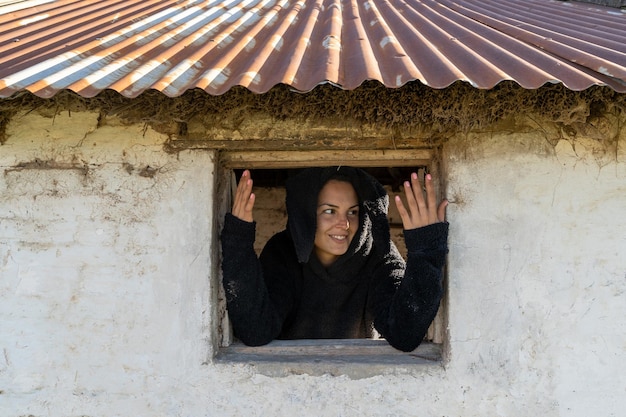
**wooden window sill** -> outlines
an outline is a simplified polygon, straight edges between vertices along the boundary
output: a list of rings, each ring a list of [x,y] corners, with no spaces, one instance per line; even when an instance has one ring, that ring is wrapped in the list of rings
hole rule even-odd
[[[442,368],[442,345],[425,342],[412,352],[402,352],[393,348],[384,340],[360,339],[318,339],[316,340],[276,340],[264,346],[250,347],[237,342],[221,349],[215,359],[216,364],[245,364],[254,367],[259,373],[271,376],[284,376],[296,374],[323,375],[346,375],[353,378],[361,378],[384,374],[403,374],[428,371],[432,373],[433,367]]]

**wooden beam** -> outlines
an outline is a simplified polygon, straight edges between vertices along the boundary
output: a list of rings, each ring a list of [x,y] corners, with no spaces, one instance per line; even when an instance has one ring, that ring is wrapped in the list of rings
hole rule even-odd
[[[314,151],[224,151],[220,152],[220,162],[224,167],[233,169],[240,168],[266,168],[270,169],[277,168],[294,168],[316,166],[324,166],[345,165],[361,167],[408,166],[419,166],[430,165],[433,155],[433,151],[429,149],[405,149],[403,150],[336,150]]]
[[[236,363],[254,366],[255,371],[269,376],[287,376],[295,374],[322,375],[345,375],[353,379],[392,374],[406,375],[414,372],[421,375],[425,372],[435,372],[442,369],[443,357],[443,346],[425,342],[412,352],[401,352],[393,348],[384,340],[358,339],[326,339],[322,340],[275,340],[264,346],[256,347],[248,347],[237,343],[227,347],[222,347],[213,362],[218,366]]]
[[[231,151],[252,150],[264,151],[273,150],[305,150],[328,149],[349,149],[353,150],[366,149],[394,150],[413,149],[420,147],[427,148],[429,144],[424,139],[414,138],[367,137],[351,138],[353,137],[332,138],[326,137],[324,138],[271,139],[222,140],[194,139],[174,139],[167,142],[167,147],[172,151],[178,151],[186,149],[211,149]]]

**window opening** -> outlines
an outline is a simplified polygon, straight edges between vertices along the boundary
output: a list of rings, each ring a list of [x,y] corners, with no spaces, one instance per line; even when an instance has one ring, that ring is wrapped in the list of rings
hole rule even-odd
[[[218,172],[225,181],[218,181],[218,222],[220,229],[225,213],[231,209],[231,197],[244,169],[249,169],[252,175],[256,197],[255,208],[255,219],[257,223],[255,249],[258,255],[269,238],[286,227],[287,216],[285,202],[285,181],[304,168],[314,166],[348,165],[362,168],[379,180],[387,190],[390,198],[389,217],[391,236],[402,255],[406,257],[402,223],[393,201],[393,195],[402,192],[402,184],[416,169],[422,181],[426,172],[432,173],[440,184],[444,183],[433,157],[433,150],[405,150],[403,159],[398,159],[399,153],[390,152],[387,156],[360,159],[343,156],[342,161],[325,158],[326,153],[320,152],[322,157],[298,161],[299,152],[222,152],[220,158],[221,168]],[[383,340],[356,339],[352,340],[290,341],[277,341],[266,347],[247,347],[234,339],[228,319],[224,294],[220,283],[219,306],[220,322],[219,326],[221,353],[228,353],[229,360],[248,360],[252,358],[271,358],[270,362],[280,361],[280,358],[302,355],[326,361],[337,352],[345,352],[348,362],[358,361],[362,354],[393,358],[400,357],[405,354],[396,352]],[[441,347],[445,339],[445,310],[447,303],[444,277],[444,296],[438,313],[430,327],[424,342],[411,357],[422,362],[441,361]],[[416,153],[411,158],[411,151]]]

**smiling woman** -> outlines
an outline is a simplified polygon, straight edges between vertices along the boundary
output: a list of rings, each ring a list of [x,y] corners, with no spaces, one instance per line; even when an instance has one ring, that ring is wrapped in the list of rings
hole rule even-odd
[[[317,258],[324,267],[330,267],[339,257],[347,252],[350,244],[356,232],[356,228],[359,223],[358,198],[354,189],[350,182],[337,179],[328,181],[319,192],[317,210],[317,225],[314,242],[314,248]]]
[[[221,238],[223,251],[222,272],[228,311],[236,336],[247,345],[264,345],[275,339],[329,339],[368,338],[379,332],[394,348],[410,352],[421,343],[438,309],[442,294],[442,270],[445,258],[448,225],[444,220],[445,202],[437,205],[432,178],[428,174],[425,180],[426,196],[415,173],[403,183],[405,204],[396,200],[404,228],[408,252],[406,264],[391,239],[387,216],[388,198],[386,190],[376,179],[361,169],[345,167],[307,168],[287,181],[287,228],[270,238],[258,259],[254,250],[255,226],[253,211],[257,196],[252,191],[253,180],[248,170],[243,172],[235,193],[232,213],[227,214]]]

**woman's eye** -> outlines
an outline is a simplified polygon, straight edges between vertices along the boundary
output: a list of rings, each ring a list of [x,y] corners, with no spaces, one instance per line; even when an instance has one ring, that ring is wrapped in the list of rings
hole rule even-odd
[[[332,208],[326,208],[328,209],[323,209],[321,212],[321,214],[332,215],[339,213],[338,212],[336,209]],[[358,210],[350,210],[345,214],[348,216],[353,217],[357,217],[358,215]]]

